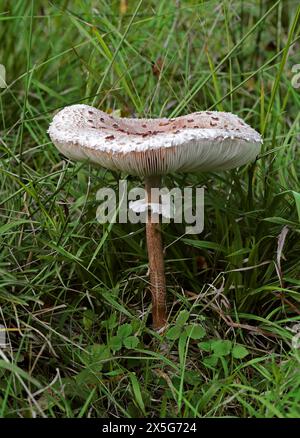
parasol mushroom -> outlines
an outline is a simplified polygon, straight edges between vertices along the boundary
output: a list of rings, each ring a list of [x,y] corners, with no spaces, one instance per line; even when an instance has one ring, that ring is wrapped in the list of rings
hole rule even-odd
[[[224,112],[202,111],[171,119],[164,118],[154,119],[140,119],[115,117],[90,106],[80,104],[66,107],[56,114],[48,131],[53,142],[64,155],[73,160],[88,160],[106,168],[125,172],[132,175],[138,175],[144,179],[148,202],[151,206],[151,189],[160,187],[162,175],[174,172],[213,171],[221,171],[235,168],[255,159],[260,150],[262,140],[259,134],[236,115]],[[159,225],[159,213],[149,208],[146,232],[152,300],[153,325],[155,329],[162,329],[167,322],[166,299],[166,288],[162,240]]]

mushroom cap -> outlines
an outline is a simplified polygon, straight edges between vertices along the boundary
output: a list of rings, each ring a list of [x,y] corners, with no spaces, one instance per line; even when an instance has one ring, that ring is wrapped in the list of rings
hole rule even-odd
[[[240,166],[254,159],[260,151],[262,140],[259,134],[236,115],[224,112],[201,111],[171,119],[164,118],[150,119],[121,118],[110,115],[93,107],[81,104],[66,107],[55,115],[48,131],[52,141],[63,154],[73,160],[87,160],[109,169],[123,171],[130,174],[144,176],[165,174],[175,172],[208,171],[226,170]]]

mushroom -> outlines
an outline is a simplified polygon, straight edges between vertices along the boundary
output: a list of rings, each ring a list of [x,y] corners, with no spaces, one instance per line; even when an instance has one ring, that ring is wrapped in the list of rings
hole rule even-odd
[[[240,166],[254,159],[259,152],[262,141],[258,133],[237,116],[230,113],[207,111],[197,112],[172,119],[163,118],[155,119],[139,119],[115,117],[90,106],[80,104],[66,107],[56,114],[48,130],[51,139],[61,153],[73,160],[88,160],[106,168],[125,172],[132,175],[138,175],[144,179],[148,202],[151,207],[151,189],[160,187],[162,176],[174,172],[211,171],[222,171]],[[150,208],[147,214],[146,231],[152,303],[153,327],[158,330],[163,328],[167,323],[166,294],[163,248],[159,222],[159,213]]]

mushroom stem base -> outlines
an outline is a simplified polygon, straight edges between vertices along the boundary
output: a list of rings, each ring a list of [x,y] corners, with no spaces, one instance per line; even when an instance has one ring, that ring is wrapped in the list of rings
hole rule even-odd
[[[152,298],[152,306],[153,328],[157,330],[163,328],[166,324],[167,319],[166,300],[166,286],[164,266],[164,260],[162,240],[160,228],[160,221],[159,214],[154,213],[149,209],[146,225],[146,232],[149,266],[150,283]],[[148,202],[152,202],[151,197],[151,188],[155,188],[159,189],[161,181],[161,177],[157,176],[146,177],[145,183],[145,187],[148,199]]]

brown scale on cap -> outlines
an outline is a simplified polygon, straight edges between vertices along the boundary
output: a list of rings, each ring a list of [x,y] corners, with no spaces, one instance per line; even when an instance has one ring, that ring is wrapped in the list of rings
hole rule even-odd
[[[144,138],[170,133],[177,133],[178,130],[201,129],[225,129],[240,132],[237,128],[248,126],[242,120],[229,113],[215,112],[209,111],[197,112],[184,116],[168,119],[131,119],[115,117],[111,115],[93,109],[87,111],[88,117],[87,122],[93,130],[100,130],[107,129],[112,131],[116,131],[117,136],[121,134],[128,136],[140,136]]]

